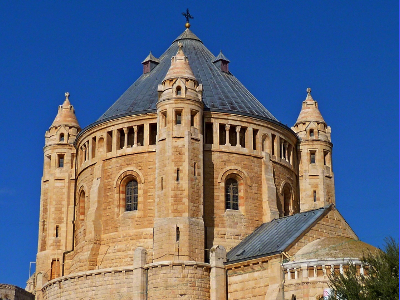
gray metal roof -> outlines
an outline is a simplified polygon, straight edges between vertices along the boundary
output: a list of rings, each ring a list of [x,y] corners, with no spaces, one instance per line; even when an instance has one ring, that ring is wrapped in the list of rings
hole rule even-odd
[[[203,44],[201,40],[188,29],[186,29],[159,58],[160,63],[151,72],[141,75],[103,115],[93,124],[88,127],[102,122],[120,117],[152,112],[156,112],[156,105],[158,98],[157,87],[163,80],[170,66],[172,56],[176,54],[178,49],[178,41],[183,44],[183,50],[185,54],[189,59],[189,63],[199,83],[203,84],[203,100],[206,110],[233,113],[250,116],[275,122],[281,125],[271,113],[250,93],[236,77],[229,73],[224,73],[213,64],[215,57]]]
[[[227,253],[227,264],[263,257],[279,253],[283,251],[292,243],[316,221],[329,210],[331,206],[326,206],[326,207],[297,214],[278,219],[275,219],[270,222],[263,224],[236,246]]]

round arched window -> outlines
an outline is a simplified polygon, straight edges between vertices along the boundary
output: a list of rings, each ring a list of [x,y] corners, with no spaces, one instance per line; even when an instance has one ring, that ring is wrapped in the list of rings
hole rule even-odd
[[[126,185],[125,197],[126,199],[126,211],[133,211],[138,210],[138,182],[135,180],[130,180]]]
[[[238,202],[239,197],[238,184],[237,180],[233,178],[230,178],[226,180],[225,188],[226,190],[225,199],[226,205],[226,209],[238,210]]]

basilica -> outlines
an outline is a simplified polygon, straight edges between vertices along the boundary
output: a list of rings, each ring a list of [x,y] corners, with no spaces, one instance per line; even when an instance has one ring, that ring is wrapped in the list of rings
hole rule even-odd
[[[190,29],[187,22],[186,28],[159,58],[150,53],[143,61],[143,74],[93,123],[82,129],[75,115],[72,96],[65,92],[65,99],[45,136],[43,177],[41,183],[39,234],[36,273],[29,279],[27,289],[35,294],[36,299],[141,299],[211,299],[215,300],[242,299],[322,299],[329,293],[328,276],[333,272],[343,272],[350,260],[356,264],[359,273],[368,272],[358,259],[367,251],[374,251],[373,247],[360,241],[336,208],[332,154],[331,129],[325,121],[309,87],[299,98],[299,115],[291,128],[279,122],[246,88],[229,70],[229,59],[221,52],[214,55]]]

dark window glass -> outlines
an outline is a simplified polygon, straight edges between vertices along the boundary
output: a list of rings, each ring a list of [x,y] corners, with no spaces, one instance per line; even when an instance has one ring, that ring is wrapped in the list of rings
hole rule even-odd
[[[129,181],[126,186],[126,211],[134,211],[138,209],[138,184],[136,180],[131,180],[133,181]]]
[[[315,152],[311,152],[310,155],[310,162],[311,164],[315,164]]]
[[[226,209],[229,209],[238,210],[238,183],[235,179],[231,178],[226,181]]]
[[[64,134],[62,133],[61,132],[59,140],[60,142],[64,142]]]

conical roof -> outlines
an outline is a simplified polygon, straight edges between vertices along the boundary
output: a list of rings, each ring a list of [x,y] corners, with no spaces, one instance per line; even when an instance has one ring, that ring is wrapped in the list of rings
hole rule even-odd
[[[318,108],[318,103],[312,98],[311,94],[311,90],[309,87],[307,90],[307,96],[305,100],[304,102],[303,100],[302,108],[299,115],[295,125],[299,123],[310,122],[320,122],[325,123],[325,122]]]
[[[159,58],[160,63],[151,72],[141,75],[122,95],[93,125],[109,120],[125,116],[152,112],[156,112],[156,106],[158,98],[157,87],[164,79],[171,65],[171,59],[178,51],[178,43],[182,43],[185,55],[188,59],[189,64],[198,83],[203,85],[203,95],[204,109],[211,111],[225,112],[251,116],[262,119],[277,122],[276,118],[250,93],[236,77],[231,74],[223,72],[212,63],[216,57],[205,47],[200,39],[190,30],[186,29]]]
[[[183,46],[180,42],[178,45],[179,48],[177,54],[171,58],[171,64],[169,69],[164,79],[165,80],[167,80],[171,78],[185,78],[189,79],[196,80],[196,79],[185,55],[182,49]]]
[[[70,103],[69,98],[69,93],[65,93],[65,100],[63,104],[59,106],[58,112],[51,126],[52,127],[57,127],[63,125],[68,125],[68,126],[80,128],[79,124],[75,115],[75,112],[73,107]]]

